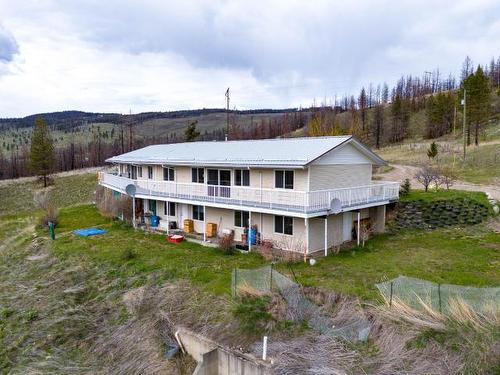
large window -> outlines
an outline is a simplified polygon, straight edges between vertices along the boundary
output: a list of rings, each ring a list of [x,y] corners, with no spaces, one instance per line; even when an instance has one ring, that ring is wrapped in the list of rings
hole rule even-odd
[[[137,174],[139,178],[142,178],[142,166],[138,166],[137,169]]]
[[[197,205],[193,205],[193,219],[196,220],[200,221],[204,221],[204,207],[202,206]]]
[[[163,179],[166,181],[174,181],[175,172],[174,168],[163,168]]]
[[[204,168],[192,168],[192,182],[197,183],[204,183]]]
[[[172,216],[176,216],[176,206],[175,202],[165,202],[164,209],[164,215]]]
[[[281,216],[275,215],[275,232],[289,235],[293,235],[293,217],[285,216]]]
[[[234,226],[237,227],[249,227],[249,212],[245,211],[234,211]]]
[[[149,166],[147,167],[148,171],[148,179],[153,179],[153,167],[151,166]]]
[[[250,171],[247,169],[236,169],[235,172],[235,185],[238,186],[250,186]]]
[[[275,188],[293,189],[294,187],[294,171],[292,170],[276,170],[275,173]]]

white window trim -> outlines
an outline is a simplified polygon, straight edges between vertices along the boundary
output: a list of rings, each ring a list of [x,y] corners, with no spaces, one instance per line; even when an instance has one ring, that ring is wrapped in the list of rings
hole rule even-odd
[[[250,213],[249,211],[241,210],[234,210],[233,213],[233,222],[234,220],[234,213],[239,212],[241,216],[240,219],[243,219],[243,212],[246,212],[248,215],[248,220],[250,225]],[[237,226],[235,222],[233,226],[236,228],[248,228],[245,226]],[[241,220],[242,225],[243,224],[243,220]]]
[[[282,235],[290,237],[293,237],[295,232],[295,217],[291,216],[283,215],[273,215],[273,228],[274,234]],[[289,234],[280,232],[276,232],[275,219],[276,216],[287,217],[291,217],[292,219],[292,234]],[[284,219],[283,221],[283,230],[284,232]],[[288,190],[290,190],[289,188]]]
[[[204,206],[200,205],[192,205],[191,213],[193,217],[193,221],[202,222],[206,221],[205,220],[206,211]],[[194,206],[202,207],[203,209],[203,213],[204,219],[200,220],[201,219],[195,219],[194,216]]]
[[[162,167],[163,173],[162,177],[162,181],[173,182],[177,181],[176,180],[176,176],[177,174],[176,172],[176,168],[174,167]],[[173,170],[173,180],[165,180],[164,170],[166,169],[169,170],[169,169]]]
[[[274,169],[273,171],[273,175],[274,189],[283,190],[288,190],[286,191],[295,190],[296,183],[295,174],[295,170],[291,169]],[[283,186],[282,188],[276,187],[276,172],[284,172],[287,171],[292,171],[293,175],[293,189],[285,188],[285,172],[283,175]]]
[[[233,169],[232,184],[232,186],[239,187],[251,187],[251,174],[250,169],[244,168],[235,168],[237,169]],[[243,171],[248,171],[249,175],[249,184],[247,185],[243,185]],[[236,185],[236,173],[237,171],[241,171],[241,185]]]

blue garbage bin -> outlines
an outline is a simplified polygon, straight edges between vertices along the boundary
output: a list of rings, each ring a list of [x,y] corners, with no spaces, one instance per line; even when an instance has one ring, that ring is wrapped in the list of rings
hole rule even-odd
[[[256,245],[257,241],[257,229],[253,228],[252,227],[249,231],[249,237],[251,246],[252,245]]]
[[[151,217],[151,226],[154,227],[158,227],[160,219],[159,216],[154,215],[152,216]]]

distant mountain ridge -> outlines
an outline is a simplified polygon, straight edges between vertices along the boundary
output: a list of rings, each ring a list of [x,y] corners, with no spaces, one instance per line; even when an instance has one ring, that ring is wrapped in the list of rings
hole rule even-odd
[[[149,112],[145,112],[136,114],[129,114],[89,112],[73,110],[43,113],[30,115],[20,118],[0,118],[0,131],[15,128],[15,129],[32,127],[36,118],[42,117],[48,122],[50,126],[56,129],[61,130],[69,129],[74,126],[79,126],[84,122],[97,122],[118,124],[125,122],[139,123],[147,120],[164,118],[169,119],[200,116],[204,115],[220,113],[225,113],[227,109],[219,108],[203,108],[203,109]],[[297,108],[286,108],[284,109],[264,109],[242,110],[230,110],[228,113],[242,115],[290,113],[300,110]]]

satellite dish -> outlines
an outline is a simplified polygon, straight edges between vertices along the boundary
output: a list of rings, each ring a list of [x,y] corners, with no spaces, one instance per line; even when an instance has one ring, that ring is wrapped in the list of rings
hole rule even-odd
[[[341,201],[337,198],[335,198],[331,200],[330,205],[330,211],[335,214],[337,214],[341,212],[342,210],[342,205]]]
[[[125,189],[127,195],[134,197],[136,193],[136,186],[133,184],[128,184]]]

